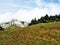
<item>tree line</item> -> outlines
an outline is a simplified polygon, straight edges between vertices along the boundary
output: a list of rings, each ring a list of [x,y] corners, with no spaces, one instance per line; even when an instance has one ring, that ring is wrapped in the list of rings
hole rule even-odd
[[[56,21],[60,21],[60,14],[58,15],[50,16],[49,17],[47,13],[46,15],[42,17],[37,20],[36,18],[32,19],[30,24],[28,25],[31,25],[41,23],[47,23]]]

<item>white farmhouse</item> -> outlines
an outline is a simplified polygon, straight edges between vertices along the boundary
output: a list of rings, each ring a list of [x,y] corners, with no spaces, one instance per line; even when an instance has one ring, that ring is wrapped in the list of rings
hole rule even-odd
[[[11,21],[3,23],[0,25],[1,26],[4,28],[6,28],[12,25],[14,25],[20,27],[27,27],[29,24],[27,22],[16,20],[11,20]]]
[[[0,26],[3,28],[6,28],[10,26],[10,25],[6,23],[2,23]]]

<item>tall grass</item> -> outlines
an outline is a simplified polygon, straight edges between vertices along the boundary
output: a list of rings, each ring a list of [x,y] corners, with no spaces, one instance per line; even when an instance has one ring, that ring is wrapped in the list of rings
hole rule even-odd
[[[52,23],[48,23],[44,24],[45,23],[39,24],[38,24],[30,26],[23,28],[15,27],[15,26],[11,28],[11,27],[5,30],[8,30],[6,31],[1,33],[0,36],[0,45],[60,45],[60,23],[56,22]]]

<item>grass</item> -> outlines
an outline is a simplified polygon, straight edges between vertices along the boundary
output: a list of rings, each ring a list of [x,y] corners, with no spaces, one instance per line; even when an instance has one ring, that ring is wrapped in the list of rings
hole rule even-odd
[[[60,45],[60,22],[53,22],[51,23],[43,23],[30,26],[23,28],[15,27],[17,26],[10,27],[7,29],[6,30],[8,31],[3,31],[0,35],[0,45]]]

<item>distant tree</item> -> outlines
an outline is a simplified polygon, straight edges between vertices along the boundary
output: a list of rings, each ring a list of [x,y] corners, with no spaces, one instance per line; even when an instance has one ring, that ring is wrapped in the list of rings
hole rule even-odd
[[[32,24],[36,23],[35,22],[32,18],[31,23]]]
[[[60,18],[60,13],[58,16],[59,20]]]
[[[55,21],[59,21],[59,16],[57,15],[55,15]]]
[[[30,25],[35,24],[39,23],[38,22],[35,17],[33,20],[32,18]]]
[[[38,19],[38,23],[42,22],[40,21],[42,20]]]
[[[58,15],[56,15],[56,21],[60,21],[60,14]]]
[[[40,23],[47,23],[45,18],[43,16],[42,18],[41,16]]]
[[[49,20],[49,17],[47,13],[44,17],[45,20]]]
[[[41,19],[36,20],[36,18],[32,19],[30,24],[33,25],[33,24],[44,23],[52,22],[56,21],[60,21],[60,14],[58,15],[52,16],[48,16],[48,14],[44,15],[46,16],[39,18]]]
[[[56,17],[54,16],[50,16],[49,18],[50,22],[52,22],[56,20]]]

